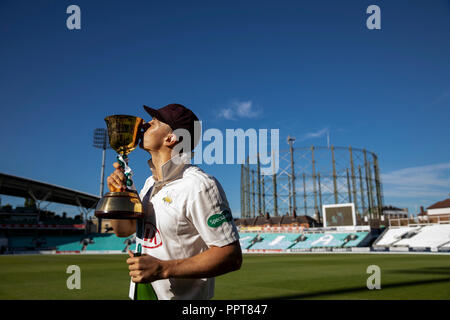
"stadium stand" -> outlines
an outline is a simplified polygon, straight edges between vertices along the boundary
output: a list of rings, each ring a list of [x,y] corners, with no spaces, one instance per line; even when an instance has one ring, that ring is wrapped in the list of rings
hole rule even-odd
[[[124,238],[120,238],[113,234],[92,234],[88,236],[84,235],[62,236],[43,236],[39,237],[25,236],[20,236],[8,237],[8,251],[14,252],[17,251],[24,251],[39,250],[43,251],[48,250],[55,250],[59,252],[97,251],[115,251],[126,252],[126,248],[131,250],[135,249],[131,245],[136,242],[131,240],[132,237]]]
[[[376,251],[450,251],[450,225],[447,220],[439,224],[425,223],[420,220],[405,226],[391,226],[385,229],[366,225],[331,227],[324,227],[312,218],[308,216],[287,215],[271,217],[269,214],[261,215],[252,218],[234,219],[239,231],[241,248],[246,252],[276,252],[329,251],[344,252],[355,251],[359,252]],[[113,233],[94,233],[97,228],[93,229],[85,226],[81,216],[69,217],[64,213],[60,216],[50,211],[41,210],[37,212],[35,207],[18,207],[14,209],[10,206],[2,206],[0,210],[0,253],[18,253],[22,252],[49,253],[119,253],[135,249],[135,237],[119,238]],[[29,226],[26,222],[32,222]]]
[[[6,252],[8,245],[8,241],[7,237],[6,237],[2,234],[0,234],[0,254],[4,254]]]
[[[372,242],[377,236],[370,231],[353,230],[347,231],[317,229],[301,232],[240,232],[240,244],[244,252],[290,252],[324,250],[355,250],[352,248],[369,248]],[[40,253],[50,252],[59,253],[100,253],[104,252],[117,253],[135,249],[135,237],[120,238],[113,234],[94,234],[83,234],[61,235],[17,236],[2,236],[3,253],[6,245],[6,253],[17,253],[34,251]],[[383,232],[373,245],[374,248],[397,251],[394,248],[416,251],[450,251],[450,224],[431,225],[408,227],[391,227]]]
[[[261,234],[261,240],[253,244],[249,249],[256,249],[277,250],[281,250],[286,249],[293,244],[293,241],[300,235],[296,234],[290,234],[270,233]]]
[[[368,232],[357,232],[353,234],[347,234],[347,235],[343,240],[343,247],[354,247],[366,245],[366,240],[371,240],[367,238],[369,234]]]
[[[311,248],[324,248],[331,247],[329,248],[348,247],[355,247],[359,245],[362,241],[368,234],[368,232],[359,232],[357,233],[327,233],[323,235],[319,238],[311,243]]]
[[[8,240],[8,251],[25,250],[31,250],[35,248],[35,246],[33,242],[33,237],[29,236],[26,236],[22,237],[18,236],[16,237],[9,237]]]
[[[397,242],[401,240],[404,235],[408,234],[408,232],[412,232],[416,231],[420,228],[418,227],[390,227],[383,232],[374,244],[373,246],[376,247],[376,246],[383,247],[388,247],[393,245]]]
[[[70,251],[68,252],[75,251],[81,251],[83,247],[82,243],[81,243],[83,238],[81,237],[79,237],[75,239],[71,239],[71,241],[62,243],[56,245],[56,250],[60,252],[65,252]],[[65,239],[68,240],[70,239]]]
[[[312,244],[325,235],[323,234],[317,233],[319,234],[311,234],[303,235],[303,237],[298,237],[298,238],[294,245],[289,248],[293,249],[310,249],[312,248]]]
[[[237,226],[262,226],[266,225],[275,226],[279,226],[286,225],[284,226],[293,225],[302,225],[314,227],[320,226],[315,219],[309,216],[304,215],[298,216],[290,216],[288,215],[271,217],[269,214],[261,215],[251,218],[235,219],[234,221]]]
[[[240,240],[239,238],[240,244],[242,249],[247,249],[251,244],[252,246],[252,240],[256,238],[257,236],[257,234],[253,233],[240,233]]]
[[[116,250],[125,251],[126,243],[126,239],[124,238],[120,238],[113,234],[103,234],[93,237],[93,242],[88,245],[86,249],[87,250],[92,250],[96,251],[101,250]]]
[[[410,227],[391,227],[384,232],[374,244],[374,247],[383,247],[381,246],[390,247],[427,248],[439,248],[441,247],[446,248],[450,242],[450,224],[433,224],[429,225]]]
[[[407,237],[395,243],[395,246],[407,246],[412,248],[419,247],[423,247],[436,248],[445,244],[450,241],[450,224],[444,224],[440,225],[434,225],[424,226],[418,230],[416,234],[412,235],[411,237]]]
[[[308,250],[314,248],[331,248],[354,247],[362,245],[369,235],[369,232],[334,233],[330,232],[326,233],[307,233],[303,234],[295,233],[266,233],[260,234],[260,241],[254,241],[254,244],[247,247],[246,248],[253,250],[276,250],[297,249]],[[251,238],[248,234],[246,237]]]

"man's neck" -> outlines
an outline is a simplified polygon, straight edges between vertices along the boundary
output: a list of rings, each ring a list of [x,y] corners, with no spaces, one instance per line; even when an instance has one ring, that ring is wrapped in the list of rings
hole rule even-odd
[[[163,175],[162,174],[162,165],[171,159],[172,155],[172,150],[159,150],[157,151],[149,151],[151,155],[151,160],[153,164],[154,168],[152,171],[155,180],[162,180]]]

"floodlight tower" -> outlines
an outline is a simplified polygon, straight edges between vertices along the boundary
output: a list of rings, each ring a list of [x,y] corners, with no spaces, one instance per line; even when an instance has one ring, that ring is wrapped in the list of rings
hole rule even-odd
[[[94,135],[93,146],[96,148],[102,149],[102,165],[101,172],[100,193],[100,197],[104,196],[103,195],[104,189],[104,173],[105,163],[106,149],[111,149],[107,139],[108,139],[107,130],[104,128],[98,128],[94,130]],[[99,217],[98,222],[98,232],[101,233],[101,220]]]
[[[291,176],[292,182],[292,193],[293,199],[292,197],[293,203],[292,201],[293,207],[292,215],[294,211],[295,213],[296,211],[296,194],[295,179],[294,160],[293,151],[294,153],[293,147],[293,143],[295,140],[295,138],[293,137],[288,136],[287,139],[287,141],[290,147],[290,154],[291,168],[291,172],[292,178]]]

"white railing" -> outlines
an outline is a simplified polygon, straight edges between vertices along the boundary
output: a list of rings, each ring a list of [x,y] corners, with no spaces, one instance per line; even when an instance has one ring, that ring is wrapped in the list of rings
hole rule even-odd
[[[388,219],[389,221],[389,226],[391,227],[402,226],[415,226],[419,225],[440,224],[450,224],[450,214],[446,214],[444,215],[438,215],[434,216],[432,215],[418,216],[414,218],[392,218]]]

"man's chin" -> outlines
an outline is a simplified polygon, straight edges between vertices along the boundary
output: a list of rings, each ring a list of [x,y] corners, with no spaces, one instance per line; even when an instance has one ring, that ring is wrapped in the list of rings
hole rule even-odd
[[[150,153],[152,150],[151,150],[147,148],[141,143],[139,144],[139,148]]]

